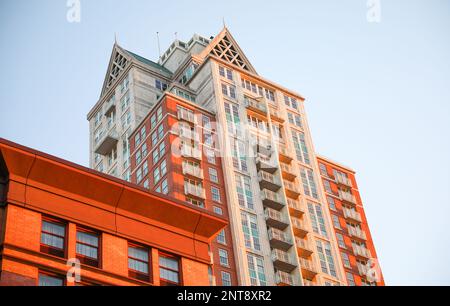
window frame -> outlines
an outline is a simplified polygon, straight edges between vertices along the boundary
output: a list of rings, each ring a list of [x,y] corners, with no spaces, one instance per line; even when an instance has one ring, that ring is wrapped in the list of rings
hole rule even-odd
[[[83,264],[99,268],[101,268],[102,250],[101,245],[102,247],[102,236],[100,232],[80,226],[76,225],[76,233],[75,250],[76,258]],[[86,246],[97,249],[97,258],[95,259],[85,255],[79,254],[76,249],[76,247],[79,243]],[[94,236],[94,234],[97,238],[98,240],[98,245],[96,246],[81,242],[78,241],[78,232],[80,232],[88,234]]]
[[[60,219],[49,216],[42,215],[41,221],[40,238],[40,252],[43,253],[61,258],[67,258],[68,234],[68,223]],[[42,233],[49,235],[64,239],[63,240],[63,248],[61,249],[42,243]],[[64,227],[64,236],[57,235],[52,233],[46,232],[43,230],[43,226],[44,222],[55,224]]]

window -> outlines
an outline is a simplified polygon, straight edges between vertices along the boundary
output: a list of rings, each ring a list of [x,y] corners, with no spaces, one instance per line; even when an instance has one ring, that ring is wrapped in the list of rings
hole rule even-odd
[[[213,168],[209,168],[209,176],[211,181],[215,183],[219,183],[218,174],[217,175],[217,170]]]
[[[354,286],[356,285],[354,279],[353,274],[349,272],[346,272],[346,276],[349,286]]]
[[[315,183],[313,171],[309,169],[302,168],[300,172],[302,180],[304,191],[304,192],[307,196],[311,196],[316,199],[318,199],[318,195],[316,185]]]
[[[310,163],[310,159],[307,146],[306,143],[304,133],[293,130],[292,129],[292,134],[293,142],[296,154],[296,156],[299,161],[309,165]]]
[[[222,93],[223,95],[233,99],[237,98],[236,97],[236,90],[234,86],[222,83]]]
[[[222,286],[230,286],[232,285],[231,280],[231,274],[227,272],[223,271],[221,271],[221,274]]]
[[[143,187],[147,189],[149,189],[149,179],[146,179],[143,184]]]
[[[206,154],[208,162],[208,163],[213,164],[217,163],[216,162],[215,158],[215,154],[213,150],[209,149],[206,150]]]
[[[335,202],[334,198],[333,198],[329,196],[327,196],[327,201],[330,209],[334,211],[337,211]]]
[[[214,213],[218,214],[219,215],[223,215],[223,211],[222,208],[215,206],[213,206],[213,209]]]
[[[49,254],[60,257],[65,257],[66,237],[66,224],[60,221],[55,220],[50,218],[43,218],[42,222],[41,235],[41,242],[40,251]]]
[[[219,188],[212,186],[211,189],[212,196],[212,200],[219,203],[221,202],[220,192]]]
[[[145,142],[142,146],[141,150],[142,152],[142,157],[146,157],[148,153],[147,146],[147,145]]]
[[[77,239],[76,244],[76,253],[77,259],[79,259],[81,263],[92,266],[97,267],[99,266],[99,234],[93,231],[87,230],[81,228],[77,228],[76,239]]]
[[[251,189],[251,182],[250,177],[245,176],[235,173],[235,181],[236,185],[239,204],[242,208],[243,207],[250,209],[254,209],[253,195]]]
[[[139,184],[141,182],[142,178],[142,169],[140,168],[136,171],[136,175],[137,183]]]
[[[159,181],[161,177],[160,170],[159,166],[158,168],[157,166],[154,170],[153,174],[154,184],[157,184]]]
[[[133,244],[128,244],[128,263],[129,277],[135,278],[144,281],[150,281],[149,261],[150,255],[150,251],[147,247],[140,246]]]
[[[159,256],[160,281],[162,286],[173,286],[180,285],[179,272],[180,267],[179,266],[179,260],[172,256],[160,253]]]
[[[197,206],[201,208],[202,208],[206,207],[204,206],[204,202],[200,200],[195,199],[188,197],[187,196],[186,201],[189,203],[193,205]]]
[[[219,257],[220,265],[222,266],[229,267],[228,252],[226,250],[220,249],[219,250]]]
[[[40,270],[38,278],[38,286],[64,286],[64,277],[51,273],[41,272]]]
[[[162,191],[160,191],[164,194],[168,194],[169,190],[168,183],[167,179],[164,179],[161,185]]]
[[[327,233],[325,221],[323,215],[322,208],[320,204],[316,204],[308,203],[308,209],[313,229],[314,232],[321,235],[325,237],[327,237]]]
[[[296,99],[292,97],[290,97],[285,95],[284,97],[285,105],[298,111],[298,103]]]
[[[166,160],[163,160],[161,163],[160,168],[161,166],[161,176],[164,176],[167,172],[167,164]]]
[[[331,245],[329,242],[316,240],[317,251],[319,256],[322,272],[330,275],[334,277],[337,277],[336,268],[335,270],[334,260],[331,249]]]
[[[141,134],[137,133],[139,134],[136,134],[135,139],[135,147],[136,147],[140,144],[141,140]]]
[[[340,224],[339,217],[336,215],[332,214],[332,218],[334,227],[337,229],[342,229]]]
[[[339,247],[343,248],[345,249],[346,247],[344,238],[342,234],[340,233],[336,233],[337,240]]]
[[[239,129],[240,122],[239,113],[239,106],[233,103],[224,103],[225,113],[226,114],[227,126],[228,132],[232,135],[237,136],[241,135],[241,131]]]
[[[266,286],[267,282],[266,283],[266,278],[264,270],[264,262],[262,257],[256,256],[251,254],[247,254],[247,258],[249,271],[249,274],[252,286]]]
[[[167,86],[168,87],[166,83],[165,83],[160,80],[156,79],[155,82],[155,87],[161,91],[163,91],[167,90]]]
[[[158,123],[161,119],[162,120],[163,115],[162,111],[162,107],[160,106],[157,110],[157,117]]]
[[[343,252],[341,252],[341,256],[343,261],[344,266],[348,268],[351,268],[351,266],[348,254]]]
[[[139,165],[141,163],[142,159],[141,151],[139,149],[138,151],[137,149],[135,158],[136,160],[136,165]]]
[[[130,104],[130,97],[128,93],[127,95],[123,96],[120,101],[121,107],[121,112],[124,113],[124,112],[128,107]]]
[[[287,115],[288,115],[288,119],[289,123],[296,126],[300,128],[302,128],[302,123],[300,115],[295,114],[290,112],[288,112]]]
[[[225,78],[227,78],[227,79],[232,81],[233,79],[233,74],[232,70],[228,69],[229,68],[225,68],[221,66],[219,68],[219,72],[220,76],[221,76]]]
[[[245,143],[236,139],[232,138],[231,137],[230,141],[232,153],[233,163],[234,168],[243,172],[247,172],[248,170],[247,158],[245,157],[247,156],[246,152],[246,148],[248,148]]]
[[[245,244],[247,248],[259,251],[261,248],[259,236],[259,232],[257,223],[257,219],[256,215],[250,214],[246,212],[242,211],[241,212],[241,216],[242,230],[244,234]]]
[[[319,167],[321,175],[326,176],[324,177],[328,177],[328,172],[326,168],[326,165],[321,163],[319,163]]]
[[[331,194],[333,193],[330,182],[328,180],[324,179],[323,180],[324,188],[327,193]]]
[[[223,230],[218,234],[217,238],[217,242],[222,244],[226,245],[226,241],[225,230]]]

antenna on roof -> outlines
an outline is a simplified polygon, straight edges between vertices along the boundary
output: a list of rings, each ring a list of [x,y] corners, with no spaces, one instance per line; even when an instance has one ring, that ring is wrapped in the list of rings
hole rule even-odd
[[[223,16],[223,27],[226,28],[225,16],[224,18]]]
[[[117,35],[116,31],[114,34],[115,44],[118,44]]]
[[[176,32],[174,33],[175,39],[176,40],[178,40],[177,36],[178,34],[178,32]]]
[[[157,42],[158,46],[159,58],[161,57],[161,50],[160,45],[159,32],[156,32],[157,36]]]

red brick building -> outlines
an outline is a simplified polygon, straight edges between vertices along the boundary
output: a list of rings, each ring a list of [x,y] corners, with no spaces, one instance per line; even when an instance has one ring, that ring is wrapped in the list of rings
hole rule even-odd
[[[214,145],[217,141],[215,122],[215,115],[188,100],[166,91],[162,97],[129,137],[130,146],[131,182],[137,184],[150,191],[166,195],[171,198],[182,201],[229,220],[228,209],[221,159]],[[228,225],[211,244],[211,253],[214,263],[211,268],[211,274],[215,276],[213,283],[217,285],[237,285],[237,279],[233,248],[233,243],[230,229]]]
[[[365,213],[362,201],[359,193],[354,171],[351,169],[328,159],[318,156],[319,167],[333,225],[336,234],[336,238],[345,271],[347,281],[349,285],[371,285],[384,286],[384,280],[378,263],[377,256]],[[373,276],[372,272],[377,272]]]
[[[211,282],[208,271],[210,264],[209,242],[228,224],[224,218],[162,195],[158,195],[123,181],[37,151],[0,139],[0,285],[207,285]],[[67,260],[77,258],[80,262],[81,283],[67,278],[66,273],[71,268]]]

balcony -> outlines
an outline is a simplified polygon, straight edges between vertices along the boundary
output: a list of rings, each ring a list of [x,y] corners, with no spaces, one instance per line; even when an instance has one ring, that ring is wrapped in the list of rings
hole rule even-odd
[[[312,261],[304,258],[299,258],[300,264],[302,271],[302,275],[308,278],[314,278],[318,273],[318,272],[314,265]]]
[[[272,248],[280,249],[284,251],[288,251],[293,245],[293,244],[292,240],[288,237],[286,233],[280,230],[274,228],[270,228],[268,231],[269,238],[270,244]]]
[[[102,155],[106,155],[111,152],[111,150],[115,148],[117,144],[119,137],[114,124],[108,131],[101,134],[100,135],[99,139],[95,148],[95,153]]]
[[[261,195],[261,199],[264,205],[268,207],[277,210],[283,209],[282,208],[286,205],[279,194],[269,190],[265,189],[263,189]]]
[[[256,156],[256,163],[258,171],[262,170],[272,174],[276,172],[278,168],[277,163],[278,162],[274,161],[269,157],[267,157],[261,154],[258,154],[257,158]]]
[[[282,230],[286,229],[288,225],[288,221],[284,218],[281,212],[274,210],[270,208],[266,208],[265,211],[265,217],[266,223],[268,226]]]
[[[200,142],[200,135],[194,131],[193,131],[189,128],[180,126],[178,134],[180,138],[184,138],[189,140],[193,140],[198,143]]]
[[[258,178],[259,182],[261,188],[265,188],[272,191],[276,192],[277,191],[281,188],[281,183],[280,179],[276,176],[272,174],[262,171],[261,170],[258,174]]]
[[[202,160],[202,153],[200,149],[187,145],[182,145],[181,148],[181,154],[183,157],[196,159],[197,160]]]
[[[356,197],[350,193],[339,190],[339,197],[344,201],[350,204],[355,205],[356,205]]]
[[[294,181],[297,176],[295,173],[295,170],[294,172],[293,167],[288,164],[282,163],[280,163],[280,167],[282,174],[283,179],[289,180],[290,181]]]
[[[282,182],[284,183],[285,191],[287,196],[293,199],[298,199],[298,198],[300,195],[300,190],[296,185],[294,182],[290,182],[285,180]]]
[[[293,199],[287,198],[287,202],[289,209],[290,215],[294,217],[300,218],[305,212],[305,211],[299,200],[295,200]]]
[[[184,188],[184,190],[186,195],[190,195],[199,198],[204,199],[206,198],[205,193],[205,189],[199,185],[194,185],[189,183],[185,183]]]
[[[259,102],[255,100],[245,97],[244,100],[244,104],[246,108],[253,111],[263,115],[267,115],[267,109],[264,103],[263,102]]]
[[[350,179],[342,175],[337,175],[335,178],[337,184],[347,187],[352,187],[352,184]]]
[[[272,259],[274,266],[277,270],[281,270],[286,272],[290,272],[296,268],[296,264],[292,261],[288,253],[283,251],[277,250],[272,250]]]
[[[354,238],[357,238],[363,240],[367,240],[367,238],[365,232],[358,228],[354,227],[348,226],[348,231],[350,236]]]
[[[294,286],[294,284],[292,276],[290,274],[283,271],[277,271],[275,277],[276,284],[279,286]]]
[[[302,238],[306,236],[308,233],[308,231],[305,223],[301,220],[297,218],[291,218],[291,221],[294,234],[295,235]]]
[[[344,217],[347,219],[352,220],[350,221],[362,222],[361,215],[361,214],[354,210],[349,209],[344,207],[343,209]]]
[[[285,122],[285,119],[281,116],[280,111],[272,108],[269,108],[269,111],[271,119],[277,121],[281,123]]]
[[[114,111],[116,107],[115,100],[116,99],[112,98],[110,100],[105,102],[104,105],[104,115],[107,116],[113,111]]]
[[[296,237],[295,240],[296,245],[299,256],[304,257],[302,258],[307,258],[312,255],[313,251],[312,245],[311,244],[307,239],[303,239]]]
[[[364,265],[358,262],[357,265],[359,274],[362,276],[366,276],[368,273],[368,269],[367,265]]]
[[[371,252],[366,248],[362,246],[359,246],[354,244],[353,247],[353,251],[355,255],[355,256],[359,256],[364,258],[369,259],[371,258]]]
[[[285,163],[289,163],[293,160],[292,153],[286,146],[280,146],[282,145],[278,146],[279,160]]]
[[[262,153],[258,155],[264,155],[268,157],[272,156],[273,151],[273,147],[271,142],[269,140],[262,138],[258,138],[257,141],[254,146],[257,153]]]
[[[190,124],[195,126],[196,124],[196,119],[194,113],[182,109],[178,109],[177,112],[177,116],[178,120],[184,121],[189,123]]]
[[[202,179],[204,178],[202,169],[200,167],[192,165],[187,163],[183,163],[182,165],[182,169],[183,175],[191,176],[197,178]]]

